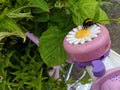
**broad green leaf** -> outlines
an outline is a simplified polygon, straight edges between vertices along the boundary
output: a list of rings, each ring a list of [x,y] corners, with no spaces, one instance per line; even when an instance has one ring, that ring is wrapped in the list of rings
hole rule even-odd
[[[71,6],[69,7],[72,13],[74,23],[77,25],[82,24],[83,21],[87,18],[92,18],[93,19],[95,15],[96,8],[98,4],[98,2],[93,0],[86,1],[86,0],[83,1],[83,0],[76,2],[73,6],[70,2],[68,6]],[[95,2],[92,2],[93,1]],[[74,7],[71,7],[72,6]]]
[[[18,36],[24,39],[22,40],[25,41],[26,39],[26,37],[24,33],[20,27],[16,24],[16,22],[11,19],[6,17],[7,18],[2,19],[0,22],[0,32],[2,28],[3,29],[5,30],[5,29],[10,31],[15,33],[13,34],[17,36]]]
[[[66,58],[66,53],[64,52],[63,45],[63,40],[65,36],[65,31],[63,31],[59,30],[59,28],[55,26],[51,26],[48,30],[44,32],[40,39],[39,50],[42,58],[45,63],[50,66],[54,66],[59,65],[64,63],[67,57]]]
[[[96,8],[96,12],[94,13],[96,13],[93,20],[97,23],[104,24],[109,24],[109,22],[110,24],[109,19],[107,15],[104,11],[104,10],[101,9],[100,6],[97,6]]]
[[[71,0],[69,1],[72,1],[68,3],[68,6],[72,13],[73,20],[76,25],[82,24],[83,21],[87,18],[91,18],[96,21],[101,20],[108,19],[108,18],[105,12],[100,8],[99,3],[95,0],[82,0],[75,2],[74,2]],[[101,23],[103,24],[107,24],[109,22],[103,22],[105,23]]]
[[[49,8],[45,0],[27,0],[32,3],[34,7],[37,7],[45,11],[49,12]]]
[[[64,30],[64,28],[68,27],[71,23],[71,26],[74,26],[71,28],[75,27],[73,24],[73,20],[71,18],[73,17],[69,14],[68,13],[67,15],[65,10],[59,10],[55,12],[53,12],[50,16],[49,22],[50,20],[50,22],[54,22],[56,24],[54,25],[60,26],[58,27],[62,30]]]
[[[96,17],[98,20],[95,21],[101,24],[110,24],[110,23],[109,19],[106,13],[100,8],[99,9],[100,13],[99,11],[99,17]]]

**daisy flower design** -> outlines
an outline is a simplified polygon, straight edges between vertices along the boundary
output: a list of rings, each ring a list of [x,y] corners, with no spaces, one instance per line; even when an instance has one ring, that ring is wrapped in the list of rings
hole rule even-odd
[[[90,27],[86,29],[83,29],[83,26],[79,26],[75,28],[73,28],[73,30],[68,33],[66,37],[66,40],[71,44],[76,44],[74,45],[80,44],[84,44],[86,42],[92,41],[92,39],[97,37],[98,35],[99,32],[100,34],[100,27],[99,26],[94,24],[95,25],[93,25]]]

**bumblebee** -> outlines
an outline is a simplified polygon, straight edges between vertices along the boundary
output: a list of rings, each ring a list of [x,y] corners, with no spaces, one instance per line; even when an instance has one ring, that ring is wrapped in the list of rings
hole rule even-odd
[[[88,18],[84,20],[83,25],[83,29],[86,29],[91,26],[95,24],[98,25],[95,23],[94,23],[92,19],[90,18]]]

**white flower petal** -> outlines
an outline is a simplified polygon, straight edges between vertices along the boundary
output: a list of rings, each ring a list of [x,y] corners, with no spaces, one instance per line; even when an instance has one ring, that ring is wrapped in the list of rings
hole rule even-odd
[[[80,42],[79,38],[76,42],[74,42],[75,45],[80,43]]]
[[[98,30],[100,30],[100,27],[95,27],[97,28],[92,28],[97,31]]]
[[[100,33],[100,30],[97,28],[93,28],[91,31],[92,34],[96,34]]]
[[[82,44],[86,43],[85,42],[85,39],[81,39],[80,42]]]
[[[70,37],[72,38],[66,38],[66,39],[68,42],[74,39],[75,38]]]
[[[95,30],[91,30],[90,33],[91,34],[92,32],[92,34],[96,32]]]
[[[91,41],[93,40],[89,37],[86,37],[85,40],[87,41]]]
[[[96,29],[96,30],[100,29],[100,27],[96,25],[94,25],[89,28],[91,30]]]
[[[94,38],[98,36],[97,34],[92,36],[94,37]]]
[[[76,33],[72,31],[70,32],[68,33],[72,35],[73,35],[77,34]]]
[[[97,30],[96,33],[100,33],[100,30]]]
[[[73,31],[76,32],[79,30],[77,28],[73,28]]]
[[[82,29],[82,26],[79,26],[77,27],[79,31],[80,30]]]
[[[69,38],[73,37],[74,39],[75,35],[71,35],[69,34],[65,37]]]
[[[95,25],[93,25],[88,29],[92,30],[97,28],[99,26]]]
[[[97,25],[97,29],[100,29],[99,25],[98,27]]]
[[[98,25],[95,24],[92,26],[96,27],[100,27]]]
[[[87,38],[92,38],[93,34],[91,34],[87,36],[89,37]]]
[[[97,37],[97,34],[91,34],[89,37],[93,38]]]
[[[98,30],[91,30],[91,33],[89,34],[97,34],[98,32]]]
[[[71,43],[71,44],[76,42],[78,40],[75,38],[72,40],[68,42]]]
[[[97,34],[100,33],[100,27],[96,25],[92,25],[92,26],[88,28],[90,30],[90,34],[87,36],[83,38],[78,38],[75,36],[77,31],[80,30],[82,30],[82,26],[78,26],[77,28],[73,28],[73,30],[69,32],[67,36],[66,35],[66,39],[69,43],[77,45],[78,44],[83,44],[87,41],[92,41],[92,38],[94,38],[98,36]]]
[[[97,27],[96,28],[92,28],[91,31],[97,31],[98,30]]]

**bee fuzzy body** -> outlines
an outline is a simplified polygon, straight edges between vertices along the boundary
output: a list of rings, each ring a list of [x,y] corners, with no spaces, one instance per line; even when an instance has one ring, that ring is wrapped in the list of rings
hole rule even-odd
[[[83,25],[83,29],[86,29],[91,26],[95,24],[97,25],[97,24],[93,22],[91,18],[88,18],[84,20]]]

